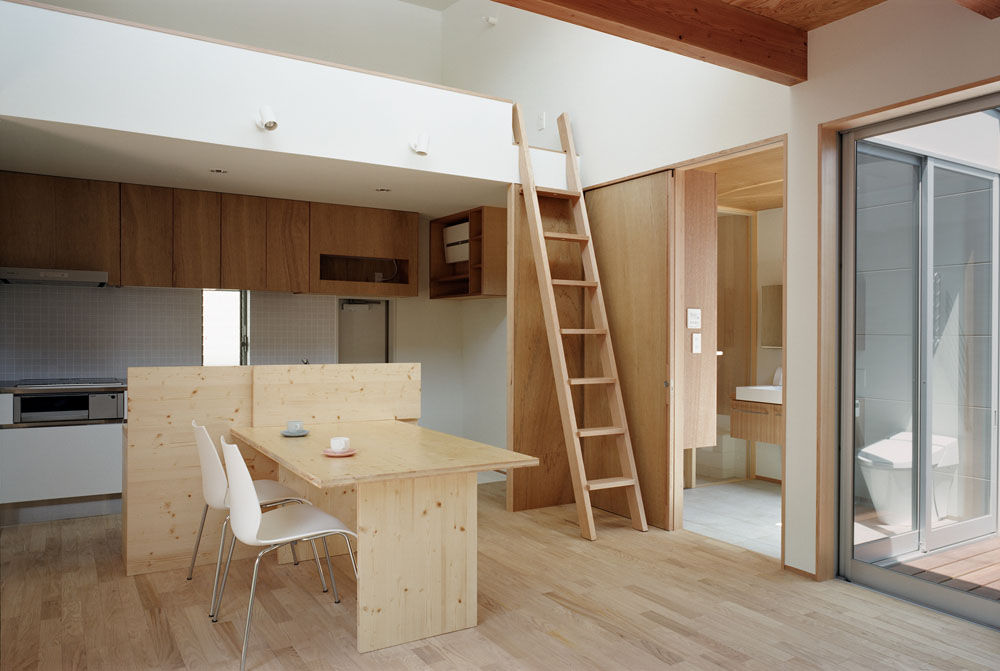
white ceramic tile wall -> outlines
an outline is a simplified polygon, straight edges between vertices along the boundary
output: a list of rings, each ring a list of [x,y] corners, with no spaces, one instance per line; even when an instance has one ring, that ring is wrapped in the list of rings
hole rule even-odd
[[[109,376],[125,378],[128,366],[195,365],[201,364],[201,294],[200,290],[144,288],[95,288],[17,285],[0,287],[0,379],[9,380],[36,377],[82,377]]]
[[[300,364],[304,359],[313,364],[337,362],[336,340],[337,296],[259,292],[251,292],[249,302],[250,349],[248,359],[249,364]]]

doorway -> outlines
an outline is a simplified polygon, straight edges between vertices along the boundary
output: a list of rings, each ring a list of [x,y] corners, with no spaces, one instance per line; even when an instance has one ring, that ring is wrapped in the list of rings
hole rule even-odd
[[[778,142],[697,165],[696,170],[715,173],[717,197],[717,271],[716,432],[714,445],[685,449],[684,528],[779,559],[782,555],[784,432],[784,342],[784,255],[785,219],[784,206],[785,142]]]
[[[843,139],[844,214],[843,411],[841,423],[842,572],[851,579],[978,619],[977,612],[996,614],[1000,593],[1000,546],[997,491],[1000,279],[1000,102],[995,97],[978,110],[947,108],[846,133]]]

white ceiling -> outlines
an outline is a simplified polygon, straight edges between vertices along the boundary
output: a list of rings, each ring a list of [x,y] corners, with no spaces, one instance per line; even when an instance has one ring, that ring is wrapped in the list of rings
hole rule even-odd
[[[457,0],[400,0],[403,2],[425,7],[439,11],[442,11],[446,9],[457,2]]]
[[[437,217],[481,205],[505,206],[507,184],[421,171],[196,142],[89,127],[0,116],[0,169],[13,171],[255,195],[411,211]],[[208,172],[214,168],[228,169],[228,174],[218,175]],[[374,191],[380,186],[393,189],[388,194]]]

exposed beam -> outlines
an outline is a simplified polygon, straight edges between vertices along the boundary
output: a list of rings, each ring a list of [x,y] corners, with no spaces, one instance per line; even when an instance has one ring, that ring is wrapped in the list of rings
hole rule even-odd
[[[504,4],[649,45],[787,85],[792,85],[807,80],[807,33],[802,30],[730,5],[720,0],[496,0]]]
[[[991,20],[1000,17],[1000,0],[954,0],[959,4],[986,17]]]

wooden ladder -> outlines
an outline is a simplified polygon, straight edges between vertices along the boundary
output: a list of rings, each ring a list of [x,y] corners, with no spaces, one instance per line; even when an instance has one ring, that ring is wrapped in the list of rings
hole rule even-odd
[[[526,210],[559,406],[581,533],[584,538],[597,540],[590,493],[602,489],[625,488],[633,528],[642,531],[648,530],[644,511],[606,312],[576,158],[576,154],[568,117],[564,114],[557,118],[562,147],[566,155],[567,190],[536,186],[522,113],[519,105],[515,104],[513,116],[514,137],[519,146],[521,187]],[[602,436],[613,436],[618,454],[621,476],[591,480],[586,477],[581,440]],[[601,375],[594,377],[570,378],[563,339],[568,336],[579,336],[599,339]],[[583,384],[603,391],[610,411],[612,426],[579,428],[572,390]],[[592,328],[562,328],[555,296],[556,286],[575,288],[584,292],[584,301],[592,317]],[[583,279],[553,278],[547,251],[546,240],[578,245],[582,255]],[[538,196],[565,199],[572,211],[575,233],[544,231]]]

